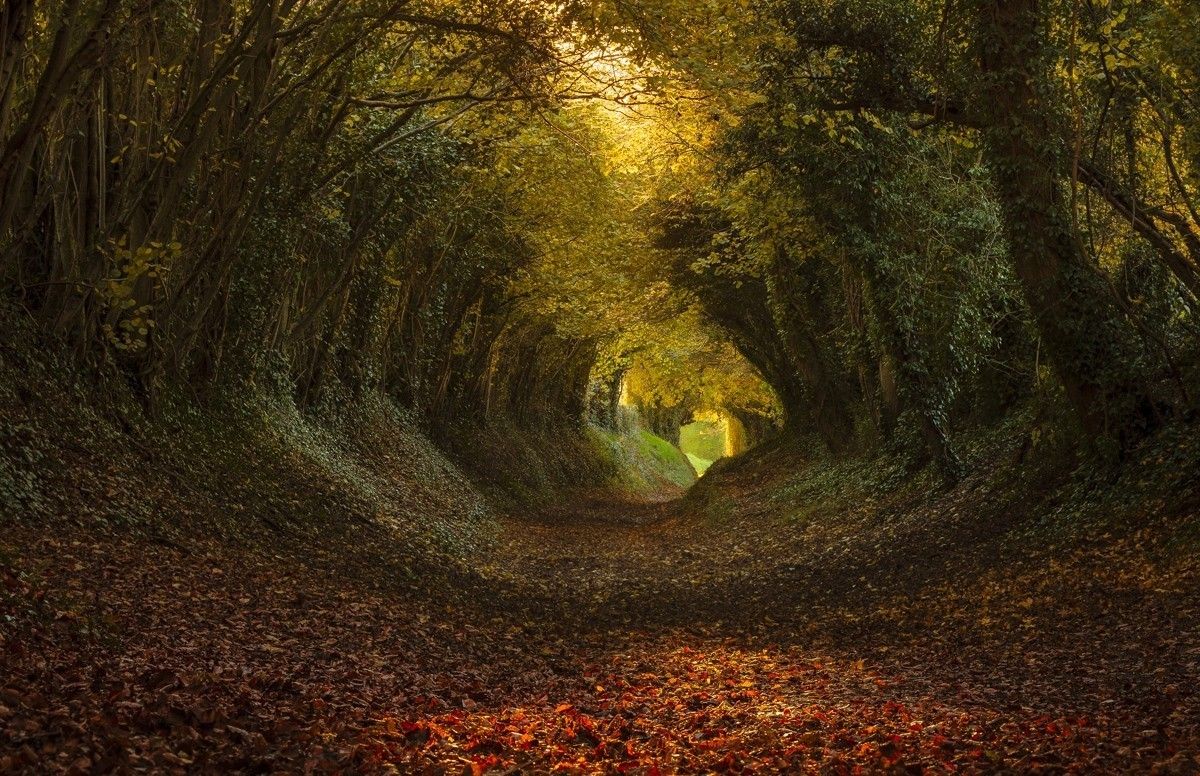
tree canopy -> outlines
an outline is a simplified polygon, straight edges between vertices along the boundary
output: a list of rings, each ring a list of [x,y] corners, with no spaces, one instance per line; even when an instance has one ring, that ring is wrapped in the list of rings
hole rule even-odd
[[[580,2],[232,2],[143,7],[114,0],[18,1],[5,5],[0,63],[0,246],[8,295],[89,364],[110,364],[134,381],[149,406],[173,386],[215,386],[280,377],[302,405],[334,393],[384,390],[433,424],[505,416],[548,423],[612,410],[624,376],[643,412],[670,411],[668,427],[700,410],[743,414],[763,426],[817,434],[835,455],[912,431],[949,478],[955,475],[954,431],[1032,398],[1069,408],[1062,427],[1117,453],[1193,405],[1199,260],[1196,10],[1181,0],[1013,1],[748,0]]]

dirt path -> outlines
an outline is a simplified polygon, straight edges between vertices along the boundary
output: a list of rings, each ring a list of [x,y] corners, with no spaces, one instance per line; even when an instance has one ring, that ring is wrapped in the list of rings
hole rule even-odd
[[[1195,594],[1137,591],[1104,576],[1094,578],[1120,606],[1086,612],[1079,575],[1056,589],[1030,570],[1019,598],[975,601],[908,599],[849,585],[820,587],[858,551],[822,557],[804,531],[785,541],[771,525],[711,524],[674,504],[630,504],[582,499],[547,515],[506,522],[475,586],[440,596],[414,583],[347,577],[336,550],[295,557],[199,542],[172,548],[133,537],[83,537],[25,528],[6,537],[0,695],[0,772],[147,770],[184,772],[621,773],[933,771],[1081,771],[1193,773],[1197,770]],[[912,571],[891,575],[902,586]]]

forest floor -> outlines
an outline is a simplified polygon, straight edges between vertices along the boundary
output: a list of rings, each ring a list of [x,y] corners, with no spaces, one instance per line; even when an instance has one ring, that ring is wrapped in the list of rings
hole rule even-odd
[[[630,503],[602,494],[578,494],[543,514],[504,519],[477,567],[454,586],[394,578],[352,562],[353,548],[334,542],[250,546],[197,534],[185,537],[18,524],[0,538],[0,772],[147,770],[188,772],[633,773],[936,771],[1200,773],[1200,596],[1195,485],[1166,485],[1169,502],[1150,502],[1110,523],[1067,531],[1023,490],[1005,490],[985,473],[945,492],[866,498],[843,471],[834,477],[840,496],[770,460],[715,472],[683,500]]]

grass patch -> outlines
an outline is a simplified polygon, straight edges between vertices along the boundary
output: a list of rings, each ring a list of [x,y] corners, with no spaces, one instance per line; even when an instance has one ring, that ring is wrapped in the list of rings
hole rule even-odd
[[[634,495],[656,495],[692,486],[696,479],[696,472],[683,452],[668,441],[643,429],[639,429],[627,434],[593,428],[593,433],[603,440],[610,452],[619,475],[615,483],[618,488]]]
[[[705,459],[699,457],[691,453],[685,453],[688,459],[698,476],[702,476],[713,464],[713,460]]]
[[[697,421],[684,426],[680,430],[680,448],[683,452],[696,459],[708,462],[705,469],[713,462],[724,457],[726,443],[724,426],[720,423],[708,421]]]

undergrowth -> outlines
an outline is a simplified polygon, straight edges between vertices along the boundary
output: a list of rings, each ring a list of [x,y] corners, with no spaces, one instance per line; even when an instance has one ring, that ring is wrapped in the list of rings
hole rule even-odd
[[[1193,515],[1172,529],[1168,544],[1182,552],[1200,549],[1200,521],[1194,515],[1200,503],[1200,483],[1193,474],[1200,469],[1200,449],[1192,425],[1170,424],[1121,461],[1102,460],[1083,451],[1069,435],[1039,436],[1046,409],[1028,406],[1007,416],[1002,423],[965,430],[957,439],[967,470],[960,482],[947,485],[930,465],[914,470],[911,462],[885,449],[835,460],[812,439],[775,440],[736,458],[720,460],[685,498],[715,526],[749,518],[775,523],[801,531],[813,524],[887,520],[890,513],[922,513],[935,522],[943,510],[971,509],[978,523],[1003,523],[1010,543],[1037,545],[1071,544],[1105,532],[1131,532],[1167,517]]]
[[[85,374],[13,315],[6,321],[10,338],[0,352],[0,520],[63,522],[98,531],[144,533],[172,546],[197,536],[246,543],[268,550],[283,542],[297,545],[346,540],[365,545],[363,568],[378,560],[403,577],[414,577],[416,565],[464,569],[494,541],[497,512],[529,512],[572,490],[616,490],[645,497],[679,493],[695,476],[674,446],[645,432],[615,435],[584,425],[529,430],[501,423],[455,429],[433,442],[410,413],[382,394],[351,396],[332,385],[319,405],[301,410],[269,368],[254,381],[218,387],[200,399],[181,390],[163,390],[153,413],[139,403],[130,387],[104,367]]]

